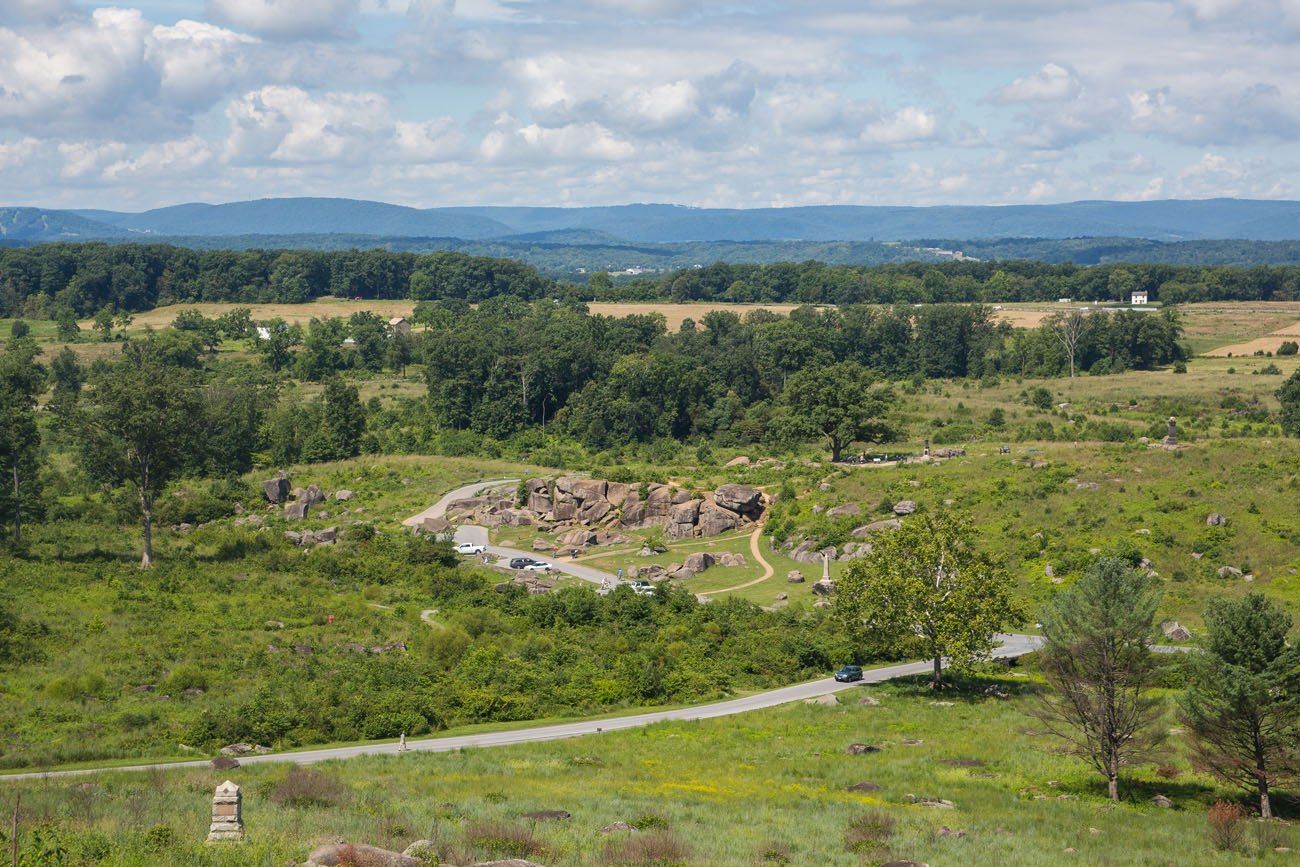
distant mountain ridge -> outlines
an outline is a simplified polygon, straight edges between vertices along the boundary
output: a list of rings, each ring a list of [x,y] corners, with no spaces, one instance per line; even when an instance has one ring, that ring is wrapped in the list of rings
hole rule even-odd
[[[1043,238],[1116,237],[1171,241],[1207,239],[1300,240],[1300,202],[1228,199],[1139,202],[1085,201],[1061,204],[993,206],[818,206],[724,210],[648,203],[601,207],[458,207],[422,209],[370,201],[329,198],[283,198],[221,204],[185,204],[135,213],[94,210],[52,211],[24,208],[0,208],[0,221],[15,210],[53,215],[49,241],[69,235],[88,237],[98,230],[103,238],[119,238],[125,233],[173,237],[189,236],[338,234],[481,240],[572,233],[593,233],[575,243],[619,241],[632,244],[722,241],[901,241],[914,238]],[[29,227],[26,234],[39,239],[39,233]]]

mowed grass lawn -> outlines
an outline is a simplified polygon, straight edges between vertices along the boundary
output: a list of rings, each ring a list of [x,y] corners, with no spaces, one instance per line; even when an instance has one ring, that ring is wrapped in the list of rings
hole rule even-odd
[[[107,848],[101,865],[281,865],[336,837],[401,849],[417,838],[436,840],[449,864],[519,854],[482,840],[483,823],[497,822],[534,841],[531,859],[553,867],[651,862],[617,860],[605,849],[639,832],[601,833],[602,827],[618,821],[664,828],[688,853],[679,863],[693,865],[761,865],[763,853],[782,852],[794,865],[861,865],[905,858],[935,865],[1202,865],[1235,863],[1245,857],[1212,851],[1205,832],[1205,807],[1226,794],[1187,768],[1175,735],[1162,779],[1151,765],[1129,770],[1122,804],[1107,802],[1097,779],[1080,760],[1064,756],[1031,715],[1033,678],[1012,668],[998,680],[1008,700],[983,695],[984,680],[936,697],[920,684],[900,683],[850,690],[839,707],[797,704],[741,716],[652,727],[565,741],[448,753],[365,758],[311,766],[338,783],[338,790],[311,807],[279,805],[286,766],[251,766],[227,772],[175,771],[0,785],[0,806],[8,808],[19,791],[26,816],[49,816],[72,852],[89,840]],[[212,788],[227,777],[243,786],[247,844],[204,846]],[[894,818],[896,831],[865,851],[847,851],[844,835],[852,819],[872,809]],[[1286,828],[1259,858],[1267,863],[1296,863],[1273,846],[1297,846],[1295,828]],[[158,824],[171,828],[176,843],[162,846],[148,849],[146,835]],[[572,813],[570,821],[533,823],[523,814],[558,808]],[[850,757],[845,748],[855,742],[880,746],[880,752]],[[910,796],[951,800],[951,809],[912,804]],[[1171,797],[1175,806],[1163,809],[1149,803],[1156,793]],[[850,785],[876,783],[877,791],[849,792]],[[876,698],[877,707],[857,703],[864,694]]]

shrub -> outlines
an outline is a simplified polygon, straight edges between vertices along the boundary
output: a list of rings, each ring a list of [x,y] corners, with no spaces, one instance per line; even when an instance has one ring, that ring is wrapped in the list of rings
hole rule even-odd
[[[861,854],[876,852],[883,849],[893,835],[896,823],[892,816],[880,810],[872,810],[853,817],[845,834],[845,848],[851,852]]]
[[[1279,346],[1276,353],[1279,356],[1293,356],[1300,353],[1300,344],[1295,341],[1284,341]]]
[[[162,692],[171,695],[178,695],[188,689],[195,689],[208,690],[208,683],[206,673],[193,664],[182,664],[173,669],[161,685]]]
[[[768,841],[758,848],[757,859],[759,863],[770,864],[788,864],[792,862],[793,854],[792,846],[782,841]]]
[[[1263,375],[1282,375],[1282,370],[1274,363],[1271,362],[1257,371],[1258,374]]]
[[[465,841],[467,845],[490,855],[511,858],[528,858],[543,854],[546,850],[544,843],[536,836],[531,828],[502,821],[481,821],[469,824],[465,831]]]
[[[1187,374],[1187,366],[1185,362],[1181,360],[1178,361],[1173,364],[1173,373],[1178,374]]]
[[[1031,391],[1029,397],[1029,403],[1036,408],[1042,410],[1047,410],[1051,408],[1053,404],[1053,397],[1051,392],[1047,388],[1039,386]]]
[[[1212,805],[1207,812],[1208,832],[1212,846],[1219,851],[1233,851],[1241,844],[1244,835],[1246,812],[1240,805],[1231,802],[1219,801]]]
[[[663,816],[655,814],[647,814],[637,818],[630,823],[637,831],[666,830],[669,826],[668,820]]]
[[[293,766],[279,783],[275,785],[270,795],[270,799],[279,806],[300,807],[331,807],[339,805],[346,799],[347,791],[344,785],[337,779],[325,773],[313,769]]]
[[[683,867],[689,863],[689,849],[680,839],[668,832],[658,831],[611,842],[604,849],[601,863],[610,867]]]
[[[157,853],[173,847],[177,841],[177,834],[171,827],[164,825],[156,825],[147,831],[144,838],[144,846],[148,851]]]
[[[1166,765],[1162,765],[1156,769],[1156,775],[1165,780],[1173,780],[1180,776],[1181,770],[1176,767]]]

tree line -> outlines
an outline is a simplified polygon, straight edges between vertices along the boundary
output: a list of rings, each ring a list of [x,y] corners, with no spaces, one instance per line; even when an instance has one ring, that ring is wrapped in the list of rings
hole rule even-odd
[[[1214,265],[1111,264],[1092,266],[1026,261],[907,262],[878,265],[834,265],[816,261],[757,264],[717,264],[676,270],[660,276],[616,280],[600,270],[586,276],[585,282],[554,281],[523,262],[448,251],[421,254],[383,250],[199,250],[160,244],[63,243],[24,248],[0,248],[0,316],[52,319],[94,316],[98,311],[138,312],[162,305],[188,302],[299,303],[323,296],[421,300],[458,299],[476,302],[503,295],[527,299],[550,297],[586,300],[703,301],[838,304],[1052,301],[1065,297],[1086,301],[1127,301],[1136,289],[1166,304],[1219,300],[1292,300],[1300,298],[1300,266],[1237,267]]]

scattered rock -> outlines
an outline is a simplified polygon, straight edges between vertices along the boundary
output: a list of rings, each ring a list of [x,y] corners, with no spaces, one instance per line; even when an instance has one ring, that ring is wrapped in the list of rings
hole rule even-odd
[[[1047,577],[1053,577],[1055,576],[1053,564],[1048,563],[1044,567],[1044,575]]]
[[[901,500],[894,504],[893,510],[896,515],[903,516],[913,514],[918,508],[916,501],[906,500]]]
[[[332,843],[316,848],[308,857],[308,863],[320,867],[347,867],[364,864],[368,867],[423,867],[427,863],[419,858],[365,844]]]
[[[1173,807],[1173,801],[1163,794],[1158,794],[1152,798],[1151,797],[1150,803],[1154,806],[1162,808],[1169,808]]]
[[[896,529],[901,525],[901,521],[895,518],[876,521],[856,528],[852,531],[852,535],[856,538],[861,539],[871,534],[888,530]]]
[[[741,455],[732,459],[725,464],[726,467],[747,466],[751,463],[751,459],[747,456]]]
[[[858,782],[847,787],[847,791],[852,792],[873,792],[882,790],[882,786],[873,782]]]
[[[523,818],[535,821],[564,821],[572,818],[570,812],[563,810],[542,810],[523,814]]]
[[[555,544],[551,543],[544,539],[538,538],[533,541],[532,546],[532,550],[542,552],[551,552],[557,549]]]
[[[936,834],[941,837],[954,837],[958,838],[966,836],[966,832],[963,830],[954,830],[945,825],[940,827]]]
[[[916,746],[923,745],[924,741],[920,739],[908,738],[903,738],[902,741],[903,745]]]
[[[354,498],[354,494],[351,490],[341,489],[335,492],[334,499],[337,501],[348,501]]]
[[[706,570],[715,564],[715,558],[711,553],[705,552],[697,552],[689,555],[685,558],[684,568],[691,570],[693,574],[697,574]]]
[[[230,756],[222,755],[214,758],[209,763],[211,768],[218,771],[226,771],[239,768],[240,764],[238,760]]]
[[[1206,521],[1206,526],[1222,526],[1227,524],[1228,520],[1227,516],[1220,513],[1213,513],[1207,516]]]
[[[846,749],[847,754],[854,756],[879,752],[883,749],[880,746],[857,743],[849,745]]]
[[[600,830],[602,834],[608,834],[624,832],[635,832],[636,830],[633,826],[626,822],[622,821],[617,821],[602,827]]]
[[[858,705],[863,706],[879,706],[880,704],[879,700],[870,695],[863,694],[858,700]]]
[[[1236,567],[1228,566],[1221,566],[1217,571],[1218,577],[1223,578],[1240,577],[1243,575],[1242,570]]]
[[[405,848],[402,854],[407,857],[422,859],[422,863],[433,862],[438,855],[438,849],[435,841],[425,839],[415,841]]]
[[[836,586],[834,580],[824,578],[814,582],[811,588],[813,594],[817,596],[830,596],[835,592]]]
[[[1191,637],[1189,630],[1176,621],[1170,621],[1161,625],[1162,632],[1169,640],[1181,642],[1189,641]]]
[[[805,699],[804,703],[809,705],[832,706],[837,706],[841,703],[838,696],[834,694],[827,694],[819,697]]]
[[[775,596],[776,601],[788,601],[788,594],[784,592],[780,593]]]
[[[838,517],[848,515],[857,515],[861,513],[860,506],[856,503],[849,503],[831,508],[827,512],[828,517]]]
[[[920,806],[943,809],[955,809],[954,803],[945,799],[926,797],[921,797],[911,794],[907,794],[904,799],[909,802]]]
[[[309,504],[303,501],[299,501],[285,506],[284,511],[284,515],[287,519],[294,520],[305,520],[308,514]]]
[[[282,475],[275,478],[264,481],[262,485],[263,494],[269,503],[280,506],[288,497],[290,492],[290,480]]]
[[[796,584],[804,583],[805,578],[799,570],[791,570],[787,575],[787,583]]]

